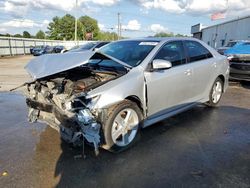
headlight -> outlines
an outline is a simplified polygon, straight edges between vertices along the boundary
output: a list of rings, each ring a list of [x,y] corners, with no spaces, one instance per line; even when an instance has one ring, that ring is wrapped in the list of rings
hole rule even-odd
[[[78,121],[84,124],[88,124],[92,122],[93,121],[93,117],[89,109],[82,109],[84,110],[80,110],[77,114],[77,117]]]

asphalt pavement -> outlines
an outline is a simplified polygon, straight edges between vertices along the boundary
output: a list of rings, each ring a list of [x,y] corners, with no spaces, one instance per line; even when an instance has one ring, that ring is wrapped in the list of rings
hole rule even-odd
[[[100,187],[214,187],[250,187],[250,90],[249,85],[232,84],[224,96],[218,108],[211,108],[201,105],[143,130],[140,141],[130,149],[119,154],[113,154],[101,149],[99,157],[95,156],[92,148],[87,146],[86,151],[87,159],[82,159],[81,154],[81,148],[74,148],[60,140],[59,133],[43,123],[29,124],[26,119],[27,111],[24,97],[18,93],[0,92],[0,187]]]

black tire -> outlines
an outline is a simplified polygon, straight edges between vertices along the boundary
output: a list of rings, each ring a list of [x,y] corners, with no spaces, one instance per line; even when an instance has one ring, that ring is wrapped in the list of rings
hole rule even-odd
[[[223,81],[218,77],[214,82],[209,94],[209,100],[206,104],[207,106],[212,107],[216,107],[220,100],[222,96],[223,92]],[[216,84],[220,84],[221,86],[221,94],[218,100],[214,101],[213,96],[214,86],[215,88]]]
[[[117,153],[125,150],[132,146],[138,139],[139,141],[140,134],[141,122],[143,119],[143,115],[141,110],[137,105],[137,104],[128,100],[125,100],[109,108],[107,114],[106,119],[103,123],[103,127],[104,143],[103,148],[112,152]],[[112,138],[112,129],[115,119],[120,112],[127,109],[131,109],[137,114],[139,122],[137,131],[133,139],[128,145],[124,146],[120,146],[115,143]]]

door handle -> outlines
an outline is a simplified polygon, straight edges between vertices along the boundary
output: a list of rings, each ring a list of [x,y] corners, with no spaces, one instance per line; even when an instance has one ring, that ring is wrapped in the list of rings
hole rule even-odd
[[[188,76],[191,75],[191,70],[189,69],[188,68],[185,72],[184,70],[184,74]]]

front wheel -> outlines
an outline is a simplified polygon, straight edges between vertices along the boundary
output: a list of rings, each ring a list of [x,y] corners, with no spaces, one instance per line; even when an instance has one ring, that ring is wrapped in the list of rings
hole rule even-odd
[[[118,104],[113,106],[108,110],[108,114],[104,123],[104,128],[103,126],[105,144],[103,147],[108,150],[114,152],[119,152],[124,150],[128,148],[138,139],[140,126],[140,122],[142,121],[143,117],[141,110],[136,104],[130,101],[126,100],[124,100],[124,101]]]
[[[215,107],[219,102],[222,96],[223,92],[223,83],[221,79],[219,78],[217,78],[214,83],[211,89],[209,96],[209,101],[207,103],[208,106]]]

